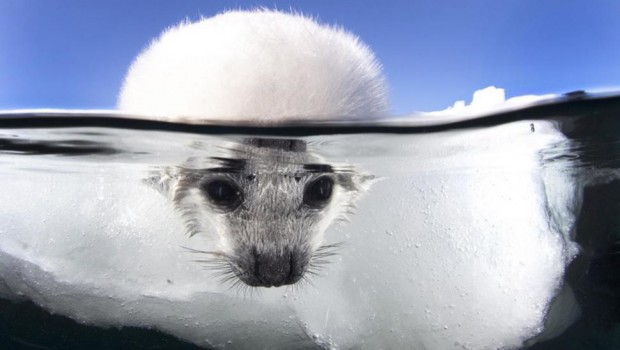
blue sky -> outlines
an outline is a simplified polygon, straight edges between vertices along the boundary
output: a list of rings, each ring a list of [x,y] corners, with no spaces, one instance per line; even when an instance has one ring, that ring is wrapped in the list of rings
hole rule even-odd
[[[328,0],[296,1],[226,1],[192,0],[183,1],[81,0],[70,1],[0,0],[0,109],[25,108],[114,108],[117,93],[127,68],[135,55],[166,27],[186,18],[195,19],[233,8],[263,7],[296,10],[317,17],[321,22],[340,25],[357,34],[373,49],[382,63],[389,85],[394,114],[443,109],[457,100],[471,100],[472,91],[491,85],[505,88],[507,96],[563,92],[580,89],[620,87],[620,0],[527,0],[343,1]]]

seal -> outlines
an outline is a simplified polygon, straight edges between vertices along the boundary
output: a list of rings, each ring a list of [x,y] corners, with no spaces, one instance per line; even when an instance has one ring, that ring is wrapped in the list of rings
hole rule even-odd
[[[119,109],[142,116],[178,122],[248,121],[254,124],[271,124],[294,120],[347,120],[380,118],[388,112],[387,90],[380,66],[371,50],[354,35],[342,29],[321,24],[300,14],[261,9],[252,11],[230,11],[194,22],[184,22],[168,29],[135,59],[126,75],[118,101]],[[322,244],[323,231],[334,221],[345,220],[360,194],[368,188],[373,177],[346,167],[338,168],[326,163],[317,154],[307,151],[305,142],[300,140],[252,138],[231,146],[227,157],[213,158],[214,166],[203,167],[190,160],[181,166],[165,167],[146,181],[170,199],[185,221],[189,234],[215,238],[211,251],[195,251],[209,256],[202,261],[221,271],[225,281],[240,282],[253,287],[272,287],[297,283],[324,262],[336,247]]]
[[[168,197],[183,218],[190,236],[199,235],[215,238],[209,251],[191,250],[208,256],[200,261],[219,271],[226,281],[238,280],[252,287],[275,287],[297,283],[302,280],[306,272],[315,272],[338,245],[322,245],[323,233],[333,221],[346,221],[355,206],[357,198],[368,189],[374,177],[356,171],[350,167],[336,167],[326,163],[316,154],[307,151],[305,142],[301,140],[247,138],[229,150],[231,157],[210,158],[217,165],[207,168],[200,168],[190,160],[182,166],[165,168],[160,172],[155,173],[147,182]]]

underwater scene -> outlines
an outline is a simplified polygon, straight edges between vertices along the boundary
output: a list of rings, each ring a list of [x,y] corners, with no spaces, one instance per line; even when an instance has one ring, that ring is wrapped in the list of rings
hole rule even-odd
[[[466,117],[425,119],[420,116],[380,122],[292,123],[271,127],[236,124],[195,125],[146,120],[95,112],[2,113],[0,119],[0,340],[6,349],[616,349],[620,348],[620,96],[574,93],[524,108]]]

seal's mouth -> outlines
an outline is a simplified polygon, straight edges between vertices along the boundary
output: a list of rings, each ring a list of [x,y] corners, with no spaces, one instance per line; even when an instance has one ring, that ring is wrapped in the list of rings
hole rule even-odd
[[[285,285],[291,285],[300,281],[306,272],[309,261],[309,254],[299,249],[290,248],[286,248],[279,251],[271,250],[261,250],[253,246],[231,262],[231,268],[234,274],[245,284],[252,287],[279,287]]]

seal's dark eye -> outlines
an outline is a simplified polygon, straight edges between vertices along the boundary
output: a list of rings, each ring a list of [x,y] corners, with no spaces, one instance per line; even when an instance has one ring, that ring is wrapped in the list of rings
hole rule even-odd
[[[216,205],[225,209],[232,210],[238,207],[242,201],[242,195],[241,191],[237,186],[237,185],[230,181],[225,179],[216,179],[207,183],[204,188],[211,202]]]
[[[328,202],[332,195],[333,181],[329,176],[323,176],[313,181],[307,185],[304,194],[303,202],[307,205],[315,208],[319,208],[323,206]]]

